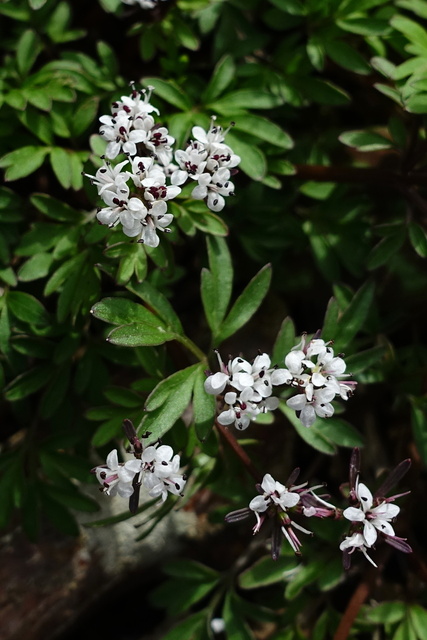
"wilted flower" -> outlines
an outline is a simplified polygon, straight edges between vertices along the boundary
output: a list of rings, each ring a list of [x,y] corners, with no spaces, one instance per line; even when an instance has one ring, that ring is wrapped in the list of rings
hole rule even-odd
[[[258,533],[266,519],[272,519],[273,526],[271,551],[273,559],[278,559],[282,540],[284,536],[296,554],[300,555],[301,543],[295,531],[300,531],[311,536],[312,533],[293,520],[289,515],[289,511],[312,517],[322,517],[335,516],[336,511],[334,506],[326,502],[313,492],[319,487],[307,488],[307,482],[297,485],[293,485],[299,474],[299,467],[293,471],[285,485],[277,481],[269,474],[265,474],[261,484],[255,485],[260,495],[252,499],[247,509],[243,509],[229,513],[225,518],[227,522],[234,522],[247,517],[253,512],[256,517],[256,523],[253,529],[254,534]]]
[[[343,511],[343,516],[352,523],[351,534],[340,544],[340,548],[344,553],[343,560],[345,568],[350,568],[350,555],[357,549],[362,552],[372,565],[377,566],[367,553],[367,549],[372,548],[379,538],[403,552],[410,553],[412,550],[405,540],[396,536],[391,521],[400,513],[400,507],[392,503],[395,499],[408,493],[398,494],[388,498],[384,497],[387,492],[405,475],[409,468],[411,463],[409,459],[403,461],[393,470],[380,488],[373,495],[366,485],[359,481],[359,449],[353,451],[350,467],[350,499],[354,504]]]

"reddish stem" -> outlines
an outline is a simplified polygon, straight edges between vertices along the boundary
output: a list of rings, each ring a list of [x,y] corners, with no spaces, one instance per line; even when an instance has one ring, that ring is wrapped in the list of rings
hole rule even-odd
[[[257,483],[260,483],[262,480],[262,476],[253,464],[251,460],[247,454],[230,431],[216,420],[215,424],[221,435],[226,441],[230,446]]]

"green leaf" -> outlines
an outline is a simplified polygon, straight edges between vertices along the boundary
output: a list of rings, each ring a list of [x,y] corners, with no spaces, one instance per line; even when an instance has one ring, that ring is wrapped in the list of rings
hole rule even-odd
[[[372,608],[365,610],[363,618],[372,623],[379,624],[392,624],[398,622],[405,616],[406,606],[403,602],[396,601],[394,602],[384,602]]]
[[[254,640],[254,636],[243,618],[239,609],[239,601],[233,592],[229,591],[228,592],[225,598],[224,606],[222,612],[222,618],[224,619],[227,638],[238,640]]]
[[[228,235],[228,228],[225,222],[218,216],[206,208],[203,212],[195,212],[191,204],[188,212],[195,227],[205,233],[223,237]]]
[[[370,349],[364,350],[346,358],[347,366],[347,371],[353,373],[351,375],[359,373],[369,368],[378,363],[383,358],[387,351],[386,346],[377,346]]]
[[[366,36],[381,36],[388,35],[391,31],[390,25],[386,20],[376,19],[371,17],[367,18],[349,18],[337,20],[336,23],[340,28],[351,33]]]
[[[49,194],[37,193],[30,196],[30,202],[42,213],[50,218],[63,222],[79,222],[81,219],[81,214],[77,211],[65,203],[50,196]],[[60,226],[56,229],[60,230]]]
[[[7,154],[0,159],[0,167],[6,167],[5,178],[6,181],[13,181],[27,176],[34,172],[42,165],[46,155],[49,151],[49,147],[24,146]]]
[[[291,557],[281,556],[273,562],[270,556],[264,556],[258,560],[250,567],[240,574],[238,580],[239,586],[244,589],[253,589],[266,586],[284,581],[288,572],[292,572],[298,565],[298,559]]]
[[[411,407],[411,422],[416,448],[425,465],[427,465],[427,404],[423,398],[418,398],[410,397]]]
[[[22,282],[29,282],[43,278],[49,273],[50,265],[52,264],[53,256],[49,253],[38,253],[25,262],[19,269],[18,274],[18,279]]]
[[[12,313],[19,319],[29,324],[33,324],[39,326],[44,326],[49,325],[51,320],[49,314],[39,300],[30,294],[18,291],[10,291],[7,297],[8,305]]]
[[[176,580],[169,579],[161,584],[150,593],[150,599],[157,604],[155,606],[163,605],[166,609],[168,617],[176,616],[185,611],[189,611],[192,606],[205,598],[210,591],[215,587],[216,582],[209,582],[203,583],[186,580],[180,580],[178,590]]]
[[[259,148],[241,139],[234,134],[229,133],[227,137],[227,141],[230,145],[235,153],[241,157],[241,161],[239,168],[247,174],[251,178],[257,181],[261,180],[265,177],[267,169],[267,162],[264,154]]]
[[[344,68],[359,74],[368,75],[371,71],[369,64],[364,59],[356,50],[345,41],[324,39],[323,45],[328,56],[336,63]]]
[[[309,77],[298,78],[298,85],[303,91],[309,100],[321,104],[337,106],[349,104],[350,98],[349,94],[341,88],[331,82]]]
[[[377,133],[368,131],[358,130],[350,131],[341,134],[338,139],[344,144],[351,147],[357,148],[359,151],[368,152],[391,148],[394,146],[392,141]]]
[[[360,329],[362,328],[372,304],[374,292],[374,283],[368,280],[355,294],[350,304],[340,317],[334,339],[334,348],[336,352],[342,351],[351,341]]]
[[[87,257],[87,251],[85,251],[64,262],[51,276],[45,286],[44,295],[48,296],[57,291],[61,286],[65,282],[74,274],[80,272]]]
[[[109,334],[106,339],[110,343],[118,346],[129,347],[135,347],[159,345],[176,338],[176,334],[167,331],[161,326],[155,326],[147,324],[134,323],[120,326],[112,330]]]
[[[367,270],[373,270],[389,262],[401,247],[405,239],[403,230],[399,229],[396,233],[387,236],[381,239],[379,243],[374,247],[368,256],[366,263]]]
[[[206,441],[214,425],[216,409],[216,400],[214,396],[207,393],[204,388],[204,383],[206,378],[203,367],[198,370],[194,385],[193,407],[194,419],[196,433],[200,441]]]
[[[417,604],[412,604],[409,608],[409,617],[413,628],[419,640],[427,640],[427,612],[424,608]]]
[[[392,640],[417,640],[417,636],[411,624],[409,617],[407,617],[402,620],[404,621],[397,627]]]
[[[163,572],[170,576],[197,582],[217,582],[221,574],[201,563],[190,559],[175,559],[177,560],[168,561],[166,565],[163,566]]]
[[[325,435],[324,435],[319,427],[321,420],[316,420],[314,424],[309,428],[304,426],[296,415],[295,411],[286,406],[285,402],[281,402],[279,408],[289,421],[294,427],[300,437],[312,447],[322,453],[329,455],[334,455],[337,451],[335,444]]]
[[[39,411],[42,418],[46,419],[50,418],[61,405],[68,390],[71,371],[70,366],[64,366],[53,372],[54,376],[46,390],[41,401]]]
[[[52,368],[50,364],[43,364],[26,371],[18,376],[5,387],[5,398],[11,402],[20,400],[37,391],[47,383],[51,377],[52,373]]]
[[[182,415],[190,402],[194,383],[197,372],[198,364],[191,373],[187,373],[186,377],[181,384],[168,394],[167,401],[161,406],[145,415],[141,425],[144,432],[150,432],[149,443],[154,442],[160,438],[173,427],[175,423]]]
[[[75,519],[68,510],[61,504],[50,496],[47,492],[42,492],[42,505],[47,516],[54,526],[62,533],[75,537],[79,536],[80,532],[79,528]]]
[[[322,335],[323,339],[328,340],[333,340],[340,312],[340,306],[336,299],[333,297],[329,299],[323,323],[322,331]]]
[[[250,114],[243,115],[240,115],[236,118],[235,129],[245,132],[281,148],[286,149],[291,149],[294,145],[292,138],[280,127],[273,122],[261,116]]]
[[[209,104],[208,108],[225,115],[232,114],[241,109],[268,109],[283,105],[284,100],[281,96],[277,96],[272,93],[260,90],[246,89],[242,89],[237,91],[229,93],[223,97]]]
[[[317,580],[321,576],[325,569],[325,564],[323,559],[319,559],[317,560],[311,560],[309,564],[305,565],[301,565],[300,569],[288,584],[285,590],[285,597],[290,600],[294,599],[296,597],[301,593],[302,589]]]
[[[295,327],[292,319],[288,316],[283,321],[279,330],[274,346],[271,360],[273,365],[277,365],[282,366],[287,355],[295,345]]]
[[[164,379],[159,383],[149,395],[145,404],[145,410],[150,412],[158,408],[166,402],[171,394],[174,394],[187,379],[188,378],[199,372],[200,366],[201,365],[197,364],[178,371]]]
[[[167,327],[171,329],[176,333],[183,334],[183,329],[179,318],[167,298],[150,283],[145,281],[136,285],[132,284],[128,285],[127,289],[143,300],[151,308],[157,313]]]
[[[50,159],[51,165],[56,177],[61,185],[65,189],[69,189],[71,185],[71,167],[69,153],[61,147],[53,147],[50,152]]]
[[[22,75],[26,75],[33,65],[37,57],[41,50],[40,40],[38,34],[33,30],[29,29],[24,31],[16,46],[16,60],[19,71]]]
[[[339,446],[352,448],[357,447],[363,447],[364,443],[362,435],[349,423],[342,419],[332,416],[332,417],[318,421],[316,428],[317,428],[320,434]]]
[[[162,320],[151,312],[145,306],[126,298],[117,297],[115,298],[105,298],[95,304],[91,309],[91,313],[95,318],[114,325],[135,324],[137,323],[142,325],[149,324],[151,329],[165,329],[166,326]]]
[[[170,80],[166,81],[155,77],[150,77],[142,79],[142,84],[146,87],[154,86],[154,96],[158,96],[175,107],[185,112],[190,110],[192,106],[187,95],[184,92],[174,81]]]
[[[75,136],[79,136],[91,126],[96,119],[99,105],[99,100],[98,96],[91,96],[79,104],[79,105],[74,114],[72,122],[72,131]]]
[[[426,233],[422,227],[416,223],[410,222],[408,226],[409,236],[412,245],[414,249],[419,256],[423,258],[427,258],[427,237]]]
[[[417,113],[422,114],[427,113],[427,92],[422,93],[417,93],[410,96],[405,102],[405,109],[411,113]]]
[[[410,42],[420,47],[427,55],[427,31],[418,23],[402,15],[396,15],[391,18],[390,23],[396,30],[404,34]]]
[[[210,271],[202,270],[201,296],[207,320],[213,332],[217,332],[223,320],[231,298],[233,278],[233,268],[230,254],[227,243],[224,239],[216,237],[206,237]]]
[[[170,630],[166,634],[162,636],[162,640],[181,640],[184,638],[187,640],[199,640],[208,623],[207,619],[208,615],[206,611],[200,611],[187,617],[182,621],[177,624]]]
[[[215,338],[216,343],[218,344],[235,333],[247,323],[260,306],[268,291],[271,279],[271,265],[267,263],[248,284],[242,293],[237,299],[231,309],[221,326],[219,331]]]
[[[236,70],[234,62],[230,55],[224,55],[218,62],[215,67],[210,81],[202,97],[204,103],[208,103],[219,97],[234,79]]]

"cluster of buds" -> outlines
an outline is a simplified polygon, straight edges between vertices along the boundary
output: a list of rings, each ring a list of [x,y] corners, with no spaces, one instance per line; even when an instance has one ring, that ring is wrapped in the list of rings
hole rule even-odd
[[[342,541],[340,548],[343,552],[343,562],[346,569],[350,567],[352,553],[356,550],[360,550],[373,566],[378,567],[367,553],[367,549],[374,547],[378,539],[382,539],[390,545],[405,553],[411,553],[412,549],[404,538],[397,537],[390,522],[399,514],[401,508],[393,503],[396,499],[410,493],[406,492],[387,498],[385,496],[391,489],[407,472],[411,464],[410,458],[402,461],[389,475],[373,495],[366,485],[359,481],[360,458],[358,449],[354,449],[352,455],[350,466],[350,487],[349,498],[351,506],[343,511],[343,516],[351,522],[351,534]]]
[[[220,367],[220,371],[207,377],[204,387],[207,393],[213,395],[222,394],[228,388],[224,396],[224,401],[228,408],[220,413],[217,419],[220,424],[225,425],[234,424],[237,429],[244,430],[249,426],[251,420],[255,420],[258,415],[276,409],[279,404],[279,398],[272,396],[273,386],[282,385],[287,381],[287,373],[285,369],[270,368],[271,362],[269,356],[265,353],[258,355],[252,364],[240,357],[230,360],[225,366],[220,355],[216,351]]]
[[[350,465],[350,491],[349,498],[352,505],[343,511],[326,501],[329,496],[320,496],[313,492],[324,485],[307,488],[307,482],[298,485],[294,484],[299,476],[300,468],[294,469],[284,486],[269,474],[264,475],[262,483],[255,486],[260,494],[251,500],[248,507],[227,514],[225,520],[230,523],[239,521],[254,513],[256,518],[256,523],[252,530],[254,534],[258,533],[266,520],[272,521],[271,552],[273,560],[279,557],[283,537],[287,540],[296,555],[300,555],[301,543],[297,535],[297,530],[311,536],[312,533],[293,519],[294,514],[309,517],[344,519],[351,520],[351,535],[346,537],[340,544],[340,548],[343,552],[343,563],[345,570],[350,568],[351,555],[356,549],[362,552],[372,565],[377,566],[367,553],[367,549],[372,547],[381,539],[395,548],[405,553],[413,551],[405,539],[396,536],[391,522],[400,512],[400,508],[393,503],[397,498],[406,495],[409,491],[387,498],[383,497],[404,475],[410,467],[410,459],[404,460],[395,468],[373,496],[366,486],[359,482],[360,451],[356,447],[352,453]]]
[[[218,417],[218,422],[223,425],[235,424],[236,428],[243,430],[260,414],[277,409],[280,400],[272,395],[272,387],[286,384],[303,392],[287,400],[286,404],[295,411],[304,426],[310,427],[317,417],[329,417],[333,415],[334,408],[331,402],[337,395],[346,400],[354,392],[357,382],[348,380],[343,381],[339,378],[347,378],[349,374],[345,374],[346,364],[341,356],[335,356],[330,343],[318,338],[317,335],[307,343],[305,334],[300,343],[289,352],[285,359],[286,368],[271,367],[270,357],[265,353],[258,355],[252,364],[240,357],[230,360],[226,366],[217,352],[220,371],[214,374],[210,373],[205,383],[205,392],[214,395],[226,394],[222,397],[228,409],[221,412]]]
[[[116,448],[107,455],[106,464],[95,467],[92,471],[102,486],[101,491],[110,496],[118,495],[124,498],[129,498],[129,507],[133,514],[138,507],[140,487],[142,486],[147,490],[150,497],[165,501],[168,494],[181,495],[186,483],[186,477],[180,473],[180,455],[174,455],[173,449],[169,446],[158,443],[145,447],[137,436],[136,431],[131,421],[126,419],[123,423],[124,431],[131,444],[131,449],[134,459],[119,464]]]
[[[191,193],[193,198],[205,201],[209,209],[215,212],[221,211],[225,205],[224,197],[234,195],[234,186],[230,179],[236,171],[235,167],[240,163],[240,159],[224,141],[230,127],[225,131],[215,123],[216,118],[212,116],[210,128],[207,132],[202,128],[198,126],[193,127],[192,134],[195,139],[191,140],[185,151],[179,149],[175,153],[175,160],[179,167],[171,176],[172,184],[181,185],[189,179],[198,183]]]
[[[169,226],[174,216],[168,212],[167,202],[181,193],[181,185],[188,180],[198,180],[199,184],[193,191],[193,198],[205,199],[209,208],[218,211],[224,207],[224,195],[230,195],[235,188],[229,180],[231,170],[240,160],[223,141],[224,135],[220,127],[211,127],[207,133],[200,127],[194,127],[193,133],[200,141],[191,143],[187,151],[177,151],[176,156],[179,167],[173,163],[172,147],[175,141],[166,128],[155,122],[153,115],[160,113],[150,102],[152,89],[137,91],[132,84],[131,96],[123,96],[112,104],[112,114],[100,116],[100,135],[108,143],[103,157],[104,163],[97,171],[95,175],[85,174],[97,188],[98,194],[106,206],[97,210],[97,218],[99,222],[112,228],[120,224],[124,234],[150,247],[157,247],[159,243],[158,232],[170,232]],[[129,159],[114,165],[110,163],[123,153]],[[188,157],[188,162],[184,161],[183,157]],[[195,153],[189,152],[190,146]]]
[[[301,470],[297,467],[291,474],[285,485],[277,481],[269,474],[265,475],[261,484],[255,485],[260,495],[252,499],[248,508],[229,513],[224,519],[228,522],[236,522],[254,513],[256,517],[256,523],[253,529],[254,534],[258,533],[266,519],[271,519],[273,524],[271,554],[273,559],[279,558],[283,536],[288,542],[295,553],[300,556],[300,549],[302,545],[295,531],[300,531],[309,535],[313,534],[291,518],[291,514],[301,514],[307,517],[336,517],[336,508],[313,492],[323,485],[307,488],[307,482],[294,486]]]

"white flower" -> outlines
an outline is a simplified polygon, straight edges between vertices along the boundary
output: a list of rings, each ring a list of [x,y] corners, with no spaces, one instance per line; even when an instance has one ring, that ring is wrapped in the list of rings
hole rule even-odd
[[[334,407],[330,402],[335,396],[335,392],[329,388],[315,389],[311,386],[309,393],[299,394],[286,400],[286,405],[300,413],[299,418],[304,426],[309,427],[315,422],[316,416],[324,418],[332,416],[334,412]]]
[[[130,497],[134,491],[133,482],[135,475],[141,471],[141,462],[138,460],[130,460],[124,463],[119,463],[116,448],[107,455],[106,465],[95,467],[92,471],[95,473],[98,480],[103,487],[103,491],[108,495],[113,496],[117,494],[126,498]]]
[[[96,186],[98,191],[98,195],[101,195],[107,188],[109,191],[116,192],[123,187],[123,185],[128,179],[130,174],[127,172],[121,172],[123,167],[128,164],[128,160],[126,160],[114,166],[108,162],[98,169],[94,177],[89,174],[83,173],[86,177],[90,178],[92,184]]]
[[[397,516],[400,511],[399,507],[386,501],[381,502],[378,506],[373,507],[373,495],[365,484],[357,482],[356,489],[356,495],[360,504],[359,508],[353,507],[349,507],[343,511],[343,516],[350,521],[363,524],[363,536],[367,547],[373,546],[377,539],[377,531],[393,537],[395,533],[390,521]]]
[[[229,196],[234,194],[234,186],[230,179],[230,171],[225,168],[221,168],[212,174],[208,173],[203,173],[198,176],[198,186],[193,189],[192,194],[192,198],[203,200],[205,198],[208,208],[215,212],[219,212],[224,208],[225,204],[224,196]]]
[[[253,395],[253,391],[251,387],[247,387],[240,393],[239,397],[235,392],[229,392],[224,396],[225,403],[229,405],[229,409],[219,414],[218,418],[218,422],[225,426],[234,423],[235,427],[240,430],[246,429],[249,425],[251,421],[255,419],[260,412],[260,408],[256,403],[251,401]]]
[[[134,157],[137,153],[137,149],[136,144],[144,142],[147,136],[146,131],[133,129],[133,121],[124,115],[119,115],[116,119],[110,116],[101,116],[100,121],[104,126],[100,128],[99,133],[108,143],[105,154],[110,159],[115,159],[121,152]]]
[[[173,219],[173,214],[166,214],[166,202],[160,201],[152,204],[148,214],[141,223],[142,225],[141,235],[138,242],[142,243],[154,248],[158,246],[160,241],[157,232],[159,231],[168,233],[171,230],[168,226]]]
[[[161,496],[162,502],[166,500],[168,492],[176,495],[180,495],[184,488],[186,481],[183,475],[179,473],[180,463],[180,455],[174,455],[172,447],[165,445],[154,445],[146,448],[142,453],[143,473],[142,481],[144,486],[148,491],[150,496],[156,498]]]
[[[346,364],[342,356],[335,356],[330,344],[319,338],[314,338],[306,344],[306,336],[303,335],[301,342],[289,352],[285,358],[286,372],[289,378],[288,383],[304,392],[287,400],[287,405],[300,413],[299,417],[304,426],[311,426],[317,417],[329,417],[333,415],[334,408],[331,402],[337,395],[346,401],[353,392],[357,383],[353,381],[343,381],[339,379],[348,376],[345,372]]]
[[[198,126],[193,127],[192,132],[193,137],[198,141],[202,143],[208,150],[210,152],[215,149],[216,145],[223,143],[226,135],[234,124],[233,122],[227,130],[223,131],[222,127],[216,125],[216,117],[212,115],[210,126],[208,131],[206,132],[202,127]]]
[[[153,154],[156,159],[160,164],[165,166],[169,165],[172,160],[173,155],[171,147],[176,140],[168,134],[167,128],[157,125],[155,125],[148,133],[144,144],[149,151]]]
[[[141,225],[147,214],[147,209],[140,199],[133,197],[129,198],[129,188],[125,184],[119,194],[106,190],[103,192],[102,197],[104,201],[108,206],[97,212],[97,217],[100,222],[111,227],[122,223],[123,231],[127,236],[132,237],[138,236],[141,232]]]
[[[179,185],[184,183],[188,177],[195,180],[204,172],[206,165],[206,161],[208,153],[204,146],[197,142],[192,141],[185,151],[183,150],[177,150],[175,153],[175,159],[179,166],[179,169],[174,172],[171,178],[172,184],[176,184]]]
[[[347,536],[341,543],[339,547],[341,551],[347,552],[351,554],[357,549],[361,551],[367,559],[373,566],[377,568],[377,566],[367,553],[367,548],[366,541],[364,537],[361,533],[355,533],[351,536]]]
[[[154,87],[148,87],[147,90],[143,90],[137,91],[133,83],[131,83],[132,87],[132,91],[131,96],[122,96],[120,101],[117,101],[112,104],[113,113],[113,117],[124,115],[132,118],[135,122],[135,119],[141,118],[153,112],[159,115],[158,109],[151,105],[149,101]],[[151,117],[152,123],[151,127],[154,125],[154,121]]]
[[[156,7],[161,0],[120,0],[125,4],[130,5],[134,5],[138,4],[142,9],[152,9]]]

